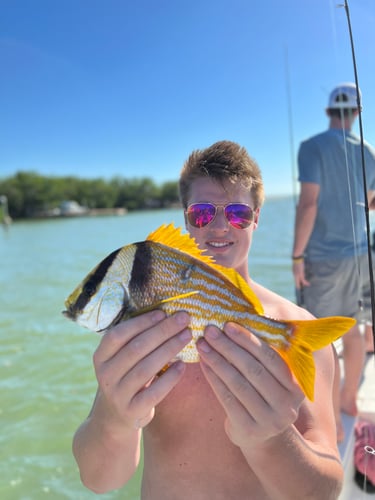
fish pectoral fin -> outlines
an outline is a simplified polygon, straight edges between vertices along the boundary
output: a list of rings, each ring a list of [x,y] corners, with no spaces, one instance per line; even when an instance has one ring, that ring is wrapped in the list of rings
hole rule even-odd
[[[163,304],[169,302],[186,298],[201,293],[198,291],[193,291],[182,294],[181,294],[163,299],[149,306],[138,310],[133,312],[130,316],[131,317],[135,317],[145,313],[156,309]]]
[[[175,296],[170,297],[162,300],[156,304],[156,308],[159,305],[169,302],[186,298],[200,293],[199,291],[193,291],[189,292]]]

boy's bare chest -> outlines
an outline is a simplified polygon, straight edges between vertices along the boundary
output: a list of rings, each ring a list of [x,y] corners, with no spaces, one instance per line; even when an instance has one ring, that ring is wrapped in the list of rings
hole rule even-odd
[[[223,425],[225,416],[222,408],[211,388],[207,382],[201,370],[199,363],[187,364],[185,374],[183,378],[180,382],[162,402],[156,407],[156,415],[154,420],[154,424],[159,426],[159,430],[163,430],[166,424],[170,433],[173,428],[176,433],[184,433],[189,432],[189,429],[193,429],[196,434],[201,428],[207,433],[212,426],[218,426],[224,431]]]
[[[205,379],[198,364],[188,366],[186,375],[180,383],[157,408],[154,419],[150,425],[144,429],[145,484],[156,486],[162,478],[178,488],[178,498],[186,498],[181,494],[185,487],[187,491],[196,491],[196,498],[201,498],[197,493],[208,492],[203,498],[210,498],[209,492],[216,492],[212,497],[221,498],[220,494],[226,492],[226,498],[251,498],[243,493],[251,487],[256,490],[259,486],[258,482],[244,458],[240,449],[232,444],[225,431],[225,413]]]

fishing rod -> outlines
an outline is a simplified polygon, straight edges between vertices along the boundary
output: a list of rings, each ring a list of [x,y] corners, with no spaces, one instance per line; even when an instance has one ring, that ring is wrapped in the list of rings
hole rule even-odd
[[[361,163],[363,181],[363,185],[365,205],[365,216],[366,222],[367,242],[368,262],[369,266],[370,286],[371,307],[372,325],[373,340],[375,346],[375,291],[373,267],[372,252],[372,247],[370,237],[370,231],[369,208],[367,194],[367,182],[365,164],[364,141],[362,118],[362,111],[361,98],[359,90],[359,83],[356,59],[352,29],[348,0],[344,0],[344,4],[339,4],[338,7],[344,7],[347,19],[350,42],[352,57],[357,98],[358,118],[360,137]]]
[[[291,164],[292,198],[293,196],[294,209],[297,210],[297,173],[295,157],[294,138],[293,130],[292,107],[290,76],[289,66],[288,51],[286,46],[285,51],[285,79],[286,83],[287,103],[288,120],[289,136],[290,158]],[[305,308],[304,297],[304,289],[303,285],[298,289],[295,287],[297,305]]]
[[[292,103],[291,94],[290,75],[289,66],[288,51],[286,46],[285,51],[285,74],[286,86],[287,100],[288,122],[289,135],[290,155],[291,166],[292,182],[292,194],[295,208],[297,204],[297,179],[295,159],[294,148],[293,122],[292,115]]]

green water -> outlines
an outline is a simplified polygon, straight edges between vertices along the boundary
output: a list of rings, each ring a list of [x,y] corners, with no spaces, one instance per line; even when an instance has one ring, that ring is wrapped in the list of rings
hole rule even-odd
[[[145,239],[149,232],[165,222],[173,222],[177,225],[184,224],[180,209],[129,214],[123,217],[84,218],[14,223],[8,230],[0,230],[0,278],[1,294],[0,317],[0,465],[0,498],[6,500],[44,499],[42,498],[85,500],[99,497],[82,486],[71,450],[72,435],[89,411],[96,389],[96,383],[92,365],[92,355],[100,337],[66,320],[61,314],[65,298],[91,268],[110,252],[124,244]],[[293,204],[291,198],[267,201],[261,216],[260,225],[255,233],[250,268],[254,278],[287,297],[293,299],[293,287],[290,266],[290,255],[292,242]],[[139,485],[141,469],[131,482],[119,491],[99,496],[104,499],[139,499]]]

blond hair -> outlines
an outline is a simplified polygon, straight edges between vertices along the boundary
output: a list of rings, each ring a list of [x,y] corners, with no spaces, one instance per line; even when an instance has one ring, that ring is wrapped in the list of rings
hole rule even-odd
[[[208,177],[214,180],[222,183],[227,180],[234,185],[239,185],[249,191],[255,204],[255,208],[261,207],[264,201],[264,187],[260,169],[254,159],[250,157],[246,149],[235,142],[223,140],[215,143],[209,147],[201,150],[196,150],[192,152],[184,164],[180,176],[179,185],[180,199],[185,209],[190,195],[190,188],[193,181],[199,178]]]

